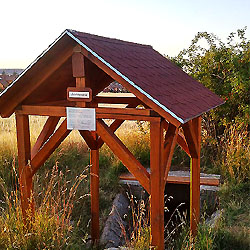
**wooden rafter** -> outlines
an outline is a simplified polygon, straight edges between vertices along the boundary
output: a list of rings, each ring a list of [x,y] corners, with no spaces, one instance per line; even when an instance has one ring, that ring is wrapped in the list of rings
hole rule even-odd
[[[31,159],[33,159],[34,155],[39,151],[43,144],[47,141],[54,131],[60,119],[60,117],[49,117],[46,122],[33,148],[31,152]]]
[[[164,176],[165,183],[166,183],[171,164],[172,158],[174,152],[174,148],[175,148],[178,135],[178,128],[173,125],[170,122],[165,137],[163,155],[163,166],[165,170],[164,174],[165,178]]]
[[[120,140],[112,131],[103,121],[98,119],[97,122],[97,131],[98,135],[100,135],[102,139],[109,147],[113,152],[122,162],[128,169],[136,178],[138,180],[148,193],[150,193],[150,177],[148,172],[147,171],[134,156],[126,147]]]
[[[67,130],[67,123],[66,118],[59,127],[44,145],[37,153],[33,158],[31,161],[32,175],[34,175],[41,166],[48,158],[60,144],[67,136],[71,131],[69,130]]]

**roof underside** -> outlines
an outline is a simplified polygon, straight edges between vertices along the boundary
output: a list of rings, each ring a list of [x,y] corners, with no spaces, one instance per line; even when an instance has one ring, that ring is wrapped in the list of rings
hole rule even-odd
[[[42,57],[48,60],[54,60],[56,53],[63,53],[62,46],[71,48],[77,43],[79,44],[118,75],[169,114],[182,123],[184,123],[191,119],[196,117],[209,110],[223,104],[223,100],[200,83],[192,78],[184,72],[177,66],[161,55],[150,46],[137,44],[114,39],[106,38],[70,30],[66,30],[59,40],[52,46],[48,50]],[[54,73],[37,88],[34,89],[33,94],[26,97],[25,103],[35,103],[49,100],[49,96],[57,94],[59,100],[67,97],[65,89],[69,86],[74,86],[74,80],[72,76],[71,61],[69,57]],[[91,62],[86,59],[86,63],[87,71],[95,72],[89,79],[96,94],[109,84],[113,80],[109,76]],[[31,70],[39,72],[39,68],[35,65],[31,65],[28,70],[15,81],[12,87],[3,93],[0,97],[0,105],[8,100],[8,96],[13,94],[11,89],[18,84],[20,89],[22,78],[27,78]],[[58,84],[53,88],[52,82],[60,82],[60,94],[57,88]],[[53,57],[48,55],[53,48]],[[47,92],[47,95],[41,95],[44,91]],[[41,63],[39,58],[35,64]],[[64,43],[59,41],[64,39]],[[98,73],[99,78],[95,78]]]

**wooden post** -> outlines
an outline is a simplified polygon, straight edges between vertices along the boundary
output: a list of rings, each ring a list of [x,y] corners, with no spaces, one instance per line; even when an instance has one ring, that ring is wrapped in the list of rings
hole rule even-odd
[[[162,165],[163,137],[163,127],[162,122],[151,122],[150,127],[150,137],[151,141],[150,156],[150,167],[151,171],[150,178],[150,204],[151,238],[151,245],[156,246],[158,250],[164,250],[164,189],[165,185],[164,180],[164,169]]]
[[[90,181],[91,201],[91,234],[92,242],[94,243],[98,242],[100,236],[99,233],[99,149],[91,149],[90,154],[90,165],[91,163],[90,170]]]
[[[197,226],[199,222],[200,216],[200,156],[201,134],[201,117],[200,117],[193,119],[192,124],[193,131],[195,136],[195,138],[197,145],[197,158],[192,156],[191,157],[190,172],[191,170],[190,181],[190,227],[192,236],[195,236],[197,232]]]
[[[76,87],[82,87],[82,88],[86,87],[85,74],[84,60],[84,56],[81,53],[81,45],[80,47],[79,45],[74,48],[74,51],[72,55],[72,65],[73,77],[77,78],[76,79]],[[86,107],[86,103],[84,102],[77,102],[77,107]]]
[[[31,170],[29,164],[31,157],[30,137],[29,126],[29,120],[28,115],[24,115],[16,114],[17,141],[18,151],[18,157],[19,177],[19,181],[21,197],[21,203],[23,218],[26,223],[29,214],[30,216],[34,215],[34,203],[32,195],[32,191],[33,187]]]

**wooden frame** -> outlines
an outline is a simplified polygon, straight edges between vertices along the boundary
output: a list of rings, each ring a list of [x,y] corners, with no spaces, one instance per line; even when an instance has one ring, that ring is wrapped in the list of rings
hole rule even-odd
[[[164,196],[165,184],[172,178],[168,176],[175,147],[177,143],[191,157],[190,198],[190,227],[193,236],[196,232],[199,220],[200,192],[200,148],[201,126],[201,116],[186,123],[182,124],[156,104],[143,95],[136,89],[102,63],[79,46],[76,46],[73,51],[66,50],[64,55],[54,60],[55,65],[50,63],[50,69],[45,65],[41,75],[35,77],[31,89],[26,91],[24,96],[18,93],[16,102],[10,106],[14,108],[19,102],[20,106],[15,110],[16,116],[19,172],[22,212],[26,220],[28,208],[34,214],[34,201],[32,195],[32,177],[64,139],[71,133],[67,128],[67,118],[58,126],[59,121],[61,117],[66,117],[66,106],[83,108],[90,107],[96,109],[97,128],[96,132],[84,131],[79,131],[82,137],[90,148],[90,179],[91,201],[91,234],[93,242],[98,242],[100,236],[99,229],[99,149],[105,142],[115,154],[150,195],[151,244],[160,250],[164,250]],[[72,73],[75,86],[68,89],[83,90],[90,87],[90,83],[86,79],[85,65],[86,57],[114,79],[121,83],[129,90],[134,93],[137,97],[123,97],[119,98],[94,96],[88,103],[82,100],[78,99],[71,102],[72,99],[59,101],[57,100],[47,103],[28,105],[23,102],[27,96],[65,62],[72,54]],[[150,173],[146,170],[115,134],[117,130],[125,120],[150,121]],[[49,116],[32,150],[30,149],[29,115]],[[126,108],[99,108],[98,103],[128,104]],[[102,119],[113,119],[115,120],[109,127]],[[2,113],[6,116],[11,115],[8,108]],[[144,105],[145,109],[135,108],[140,104]],[[187,179],[182,179],[183,183],[188,183]]]

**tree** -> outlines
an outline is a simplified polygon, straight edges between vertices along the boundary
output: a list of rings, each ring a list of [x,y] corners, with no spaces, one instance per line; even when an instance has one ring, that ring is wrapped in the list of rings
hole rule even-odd
[[[245,27],[229,34],[226,43],[222,41],[212,33],[200,32],[196,35],[188,49],[184,49],[175,57],[171,59],[185,71],[221,97],[225,100],[225,104],[218,108],[206,114],[204,118],[208,130],[213,130],[216,137],[220,136],[223,132],[226,126],[235,123],[248,124],[250,119],[250,41],[245,36],[247,27]]]

